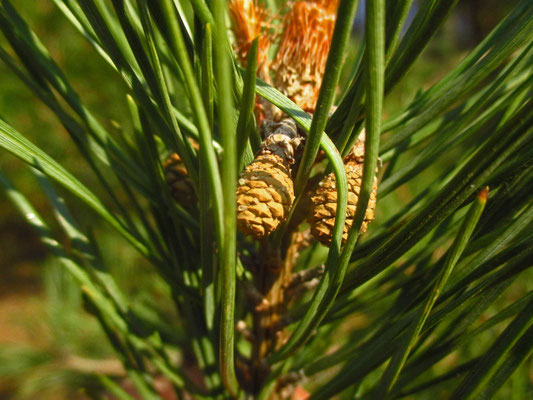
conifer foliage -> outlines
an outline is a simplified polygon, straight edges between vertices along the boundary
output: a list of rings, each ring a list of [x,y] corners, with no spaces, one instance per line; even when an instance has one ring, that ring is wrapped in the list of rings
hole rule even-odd
[[[328,399],[333,398],[503,398],[512,388],[515,396],[531,397],[528,360],[533,348],[533,299],[531,288],[533,249],[533,2],[519,0],[483,40],[429,87],[421,84],[411,101],[384,115],[383,102],[403,80],[453,12],[458,0],[366,0],[364,10],[364,34],[358,40],[351,35],[359,1],[355,0],[278,1],[274,0],[50,0],[91,48],[90,57],[101,58],[126,89],[122,99],[130,114],[114,131],[87,104],[29,22],[21,15],[18,2],[0,0],[0,60],[49,110],[68,133],[93,181],[89,185],[30,140],[22,128],[0,116],[0,157],[18,157],[36,174],[58,221],[47,224],[28,200],[2,172],[0,182],[10,199],[79,288],[85,310],[95,317],[123,367],[118,374],[80,372],[92,378],[88,396],[153,399],[184,398]],[[86,209],[143,258],[144,267],[164,289],[146,307],[122,285],[128,262],[117,275],[99,249],[103,238],[82,226],[70,209]],[[156,305],[171,303],[174,313],[163,315]],[[87,82],[98,86],[98,77],[87,76]]]

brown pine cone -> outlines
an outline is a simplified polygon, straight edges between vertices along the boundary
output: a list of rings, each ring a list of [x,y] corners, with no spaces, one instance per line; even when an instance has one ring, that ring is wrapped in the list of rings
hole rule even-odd
[[[316,239],[325,245],[330,245],[335,221],[337,202],[337,193],[335,177],[333,173],[331,173],[323,178],[318,187],[311,196],[311,200],[313,204],[312,211],[308,221],[311,225],[311,233]],[[343,244],[346,242],[349,230],[352,225],[362,181],[364,154],[364,141],[358,140],[352,151],[344,160],[348,183],[348,199],[347,212],[343,234]],[[374,212],[376,204],[377,184],[377,179],[374,177],[374,183],[363,223],[360,232],[363,233],[367,230],[368,225],[374,218]]]
[[[170,186],[172,196],[178,203],[184,207],[191,207],[196,201],[196,194],[193,186],[188,174],[187,170],[183,161],[177,153],[172,153],[163,163],[163,167],[167,184]]]
[[[295,161],[294,156],[302,140],[298,134],[295,122],[287,118],[278,123],[268,122],[265,130],[271,133],[264,142],[253,162],[246,167],[239,178],[237,190],[237,224],[242,233],[260,239],[267,236],[277,228],[281,222],[286,219],[294,199],[294,190],[291,170],[291,166]]]

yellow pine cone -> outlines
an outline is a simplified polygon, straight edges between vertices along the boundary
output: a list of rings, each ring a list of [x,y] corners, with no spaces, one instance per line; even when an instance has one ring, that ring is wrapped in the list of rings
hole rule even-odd
[[[322,179],[317,188],[311,196],[311,200],[313,204],[311,214],[308,220],[311,226],[311,232],[314,237],[323,244],[330,245],[333,232],[336,214],[337,200],[337,193],[335,177],[333,172]],[[352,151],[344,160],[348,183],[348,197],[347,212],[342,239],[343,244],[346,242],[349,230],[352,225],[362,181],[364,154],[364,141],[358,140]],[[373,186],[364,220],[361,227],[360,232],[363,233],[367,230],[368,225],[374,218],[374,212],[376,204],[377,186],[377,179],[374,178]]]
[[[196,195],[191,181],[188,175],[187,170],[183,161],[177,153],[172,153],[163,163],[163,167],[165,175],[165,180],[170,187],[173,198],[181,205],[185,207],[191,207],[196,201]]]
[[[294,190],[291,170],[291,166],[294,162],[295,153],[302,140],[298,135],[296,126],[293,120],[285,119],[278,123],[267,121],[266,131],[271,133],[264,142],[254,161],[245,168],[238,181],[237,194],[237,224],[243,234],[252,236],[257,239],[262,239],[277,229],[280,223],[286,219],[294,199]]]

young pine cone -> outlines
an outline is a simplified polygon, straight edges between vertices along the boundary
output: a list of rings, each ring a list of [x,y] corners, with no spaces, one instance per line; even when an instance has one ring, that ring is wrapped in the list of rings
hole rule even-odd
[[[279,122],[265,121],[265,130],[268,134],[253,162],[246,167],[239,178],[237,190],[237,224],[242,233],[252,236],[258,240],[265,237],[278,228],[280,223],[286,219],[294,199],[294,189],[291,174],[291,166],[295,161],[295,153],[302,140],[298,133],[296,125],[292,119],[286,118]]]
[[[179,204],[185,207],[191,207],[196,201],[196,195],[191,181],[183,161],[177,153],[172,153],[163,163],[163,167],[165,175],[165,180],[170,187],[172,196]]]
[[[311,200],[313,204],[311,214],[307,221],[311,224],[311,232],[314,237],[324,245],[330,245],[335,221],[337,202],[337,193],[335,177],[333,173],[331,173],[323,178],[318,187],[311,196]],[[347,213],[342,238],[343,244],[346,242],[349,230],[352,225],[362,181],[364,154],[364,141],[358,140],[352,151],[344,160],[348,183],[348,196]],[[374,212],[376,204],[377,184],[377,179],[374,178],[373,186],[367,209],[365,215],[360,231],[362,234],[366,231],[369,223],[374,217]]]

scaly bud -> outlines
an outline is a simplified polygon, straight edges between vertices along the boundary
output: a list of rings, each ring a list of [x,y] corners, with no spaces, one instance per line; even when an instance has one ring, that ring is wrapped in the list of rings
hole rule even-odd
[[[269,23],[269,15],[267,9],[258,4],[256,0],[233,0],[229,2],[229,9],[232,19],[232,28],[236,42],[235,51],[241,63],[245,65],[252,42],[255,38],[259,38],[258,45],[258,68],[259,74],[264,80],[268,73],[269,64],[268,55],[268,51],[273,39],[268,33]]]
[[[275,86],[307,112],[314,112],[315,105],[321,85],[334,28],[336,18],[337,0],[319,0],[317,1],[299,1],[292,3],[291,8],[285,16],[283,21],[284,29],[279,47],[273,65],[273,70],[276,71]]]

